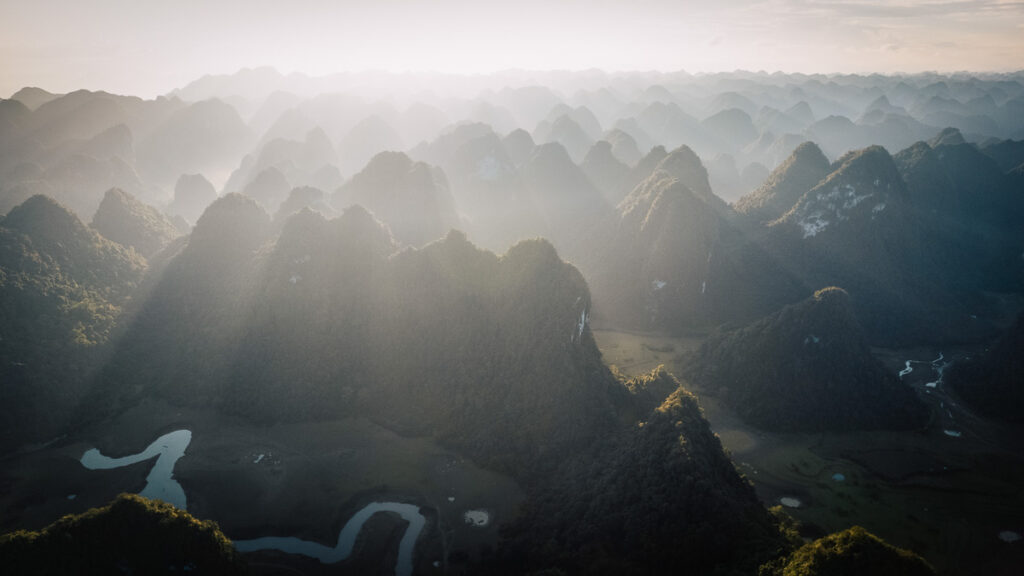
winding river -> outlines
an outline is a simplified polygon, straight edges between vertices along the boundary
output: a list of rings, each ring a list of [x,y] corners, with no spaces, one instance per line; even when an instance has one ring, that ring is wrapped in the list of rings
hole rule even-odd
[[[249,540],[239,540],[234,542],[236,549],[241,552],[271,549],[312,557],[326,564],[334,563],[347,559],[351,554],[357,537],[367,520],[378,512],[395,512],[409,523],[400,542],[395,572],[396,576],[411,576],[413,569],[413,555],[415,544],[427,521],[416,505],[396,502],[373,502],[364,507],[349,519],[339,534],[337,544],[331,548],[318,543],[291,537],[265,537]],[[177,430],[159,437],[139,453],[119,458],[112,458],[104,455],[96,448],[86,451],[80,459],[81,465],[90,470],[112,469],[131,465],[158,457],[146,478],[146,486],[139,494],[144,497],[162,500],[184,510],[187,504],[183,487],[174,479],[173,472],[176,463],[184,454],[191,441],[192,433],[188,430]]]
[[[112,469],[130,465],[159,456],[146,478],[147,484],[139,495],[149,498],[162,500],[184,510],[188,508],[183,487],[173,478],[173,470],[176,463],[184,454],[191,440],[192,434],[190,430],[178,430],[159,437],[142,451],[136,454],[119,458],[112,458],[101,454],[95,447],[84,453],[80,460],[84,467],[91,470],[104,469]]]
[[[413,554],[415,543],[427,522],[416,505],[394,502],[374,502],[361,509],[349,519],[340,532],[337,543],[333,548],[314,542],[291,537],[265,537],[249,540],[238,540],[234,542],[236,549],[241,552],[272,549],[312,557],[326,564],[338,562],[346,559],[351,555],[356,538],[366,521],[378,512],[393,512],[398,514],[409,523],[400,542],[395,571],[396,576],[411,576],[413,569]]]

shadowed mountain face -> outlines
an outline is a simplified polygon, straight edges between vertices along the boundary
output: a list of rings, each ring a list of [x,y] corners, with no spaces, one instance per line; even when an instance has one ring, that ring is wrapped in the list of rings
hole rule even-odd
[[[151,257],[180,235],[176,227],[162,214],[157,210],[140,202],[128,193],[115,188],[108,191],[93,218],[91,226],[106,238],[135,249],[140,254],[147,258]]]
[[[359,206],[330,221],[304,210],[290,218],[276,241],[265,247],[269,219],[250,201],[231,194],[215,202],[198,222],[187,247],[171,262],[102,378],[104,389],[95,402],[105,406],[132,399],[134,386],[181,403],[208,403],[261,420],[325,418],[369,414],[397,429],[437,435],[502,468],[511,459],[528,461],[579,441],[610,412],[607,388],[614,385],[586,329],[590,293],[577,270],[561,262],[549,244],[540,240],[519,244],[501,258],[478,250],[456,233],[421,250],[397,254],[388,230]],[[515,359],[523,353],[533,359],[525,366]]]
[[[768,430],[807,431],[865,429],[912,429],[925,425],[929,414],[912,389],[904,385],[873,356],[854,314],[849,295],[840,288],[825,288],[801,303],[789,306],[745,328],[711,338],[690,362],[689,375],[692,381],[724,399],[749,423]]]
[[[20,573],[50,574],[88,572],[97,574],[122,572],[154,574],[173,574],[192,571],[207,573],[239,575],[247,573],[247,568],[231,542],[212,521],[202,521],[166,503],[123,493],[109,505],[91,509],[81,514],[66,516],[37,532],[20,531],[0,536],[0,554],[5,560],[5,569]]]
[[[606,273],[595,272],[593,282],[604,313],[623,318],[642,319],[654,326],[668,326],[705,321],[707,285],[713,254],[720,243],[722,223],[712,207],[702,200],[678,178],[663,170],[657,170],[619,205],[619,219],[608,242],[609,255],[615,258],[602,267],[599,263],[588,264],[585,268],[603,269]]]
[[[624,188],[631,169],[614,155],[612,144],[602,140],[594,144],[588,152],[581,165],[582,169],[590,180],[602,193],[610,205],[617,205],[629,191]]]
[[[35,196],[12,210],[0,224],[0,386],[0,408],[2,427],[0,448],[9,449],[22,440],[50,437],[60,429],[79,398],[101,358],[96,352],[114,335],[124,306],[142,278],[146,262],[134,252],[104,238],[86,226],[66,208],[43,196]]]
[[[769,253],[790,264],[805,286],[840,284],[854,295],[854,306],[862,323],[875,342],[882,338],[900,339],[922,337],[938,327],[929,319],[931,310],[942,305],[949,293],[922,280],[922,274],[928,267],[918,221],[914,218],[908,191],[891,156],[881,147],[871,147],[845,156],[836,162],[831,173],[816,186],[805,193],[787,213],[769,226],[765,244]]]
[[[671,394],[643,417],[640,425],[597,443],[587,454],[568,459],[555,475],[556,481],[528,502],[522,515],[507,531],[507,545],[493,570],[499,573],[521,573],[527,570],[556,566],[569,573],[612,574],[652,572],[745,573],[767,558],[773,557],[784,544],[765,509],[750,505],[756,498],[750,486],[736,474],[732,462],[723,455],[720,443],[703,418],[696,401],[671,375],[658,370],[627,382],[639,404],[646,390],[671,389]],[[746,551],[742,556],[731,552],[729,542],[744,541]],[[558,520],[562,518],[586,519],[567,531]],[[613,492],[617,498],[604,497]]]
[[[213,185],[202,174],[182,174],[176,182],[174,192],[174,198],[167,210],[167,214],[181,216],[191,223],[195,222],[207,207],[218,197]]]
[[[1013,290],[1019,286],[1024,263],[1018,256],[1024,247],[1024,231],[1019,224],[1024,214],[1024,196],[1012,177],[1003,173],[996,163],[969,144],[941,144],[934,148],[924,143],[918,143],[896,155],[895,159],[911,195],[917,217],[922,223],[922,233],[930,246],[937,247],[928,254],[937,281],[960,290]]]
[[[138,151],[140,171],[155,181],[173,183],[181,173],[204,172],[208,170],[222,171],[233,163],[242,155],[238,153],[251,140],[252,136],[234,108],[218,100],[205,100],[176,111],[144,141],[140,143]]]
[[[777,219],[790,210],[805,193],[814,187],[829,174],[830,168],[828,160],[817,146],[810,141],[800,145],[786,161],[772,172],[767,179],[757,190],[742,198],[736,203],[735,208],[738,212],[759,220],[767,222]]]
[[[951,369],[949,380],[963,399],[979,412],[1012,422],[1024,422],[1024,357],[1020,354],[1024,347],[1024,313],[1016,321],[982,356],[956,363]]]
[[[389,227],[396,240],[405,245],[420,246],[442,237],[459,222],[454,203],[444,172],[423,162],[414,162],[402,152],[382,152],[374,157],[366,167],[337,191],[333,203],[340,208],[358,204],[371,211]]]

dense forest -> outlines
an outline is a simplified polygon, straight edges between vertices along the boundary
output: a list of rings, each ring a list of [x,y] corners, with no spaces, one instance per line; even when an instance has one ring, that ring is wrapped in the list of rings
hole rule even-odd
[[[912,429],[923,427],[928,419],[928,411],[912,389],[902,383],[873,356],[855,315],[849,294],[841,288],[831,287],[819,290],[803,302],[789,306],[744,328],[710,337],[688,363],[688,377],[710,393],[721,397],[735,408],[738,415],[759,428],[789,431],[811,431],[885,428]]]
[[[240,555],[214,522],[199,520],[169,504],[123,493],[107,506],[90,510],[82,514],[66,516],[39,531],[18,531],[0,536],[0,556],[8,573],[49,575],[72,574],[166,574],[192,572],[203,574],[244,574],[248,571]]]

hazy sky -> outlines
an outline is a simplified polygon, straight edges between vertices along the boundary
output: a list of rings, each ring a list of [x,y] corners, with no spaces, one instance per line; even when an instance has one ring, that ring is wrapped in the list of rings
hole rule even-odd
[[[78,88],[101,89],[150,97],[181,86],[206,73],[231,73],[243,67],[272,66],[283,72],[302,71],[313,75],[368,69],[458,72],[488,72],[505,69],[649,69],[700,72],[740,69],[795,72],[866,72],[988,70],[1006,71],[1024,68],[1024,1],[998,0],[958,1],[920,0],[628,0],[518,0],[512,3],[483,0],[222,0],[0,0],[0,96],[7,97],[21,86],[33,85],[60,92]]]

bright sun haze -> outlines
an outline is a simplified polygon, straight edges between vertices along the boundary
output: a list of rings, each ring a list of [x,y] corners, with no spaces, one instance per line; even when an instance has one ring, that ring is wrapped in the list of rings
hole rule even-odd
[[[155,97],[204,74],[233,72],[243,67],[272,66],[284,73],[299,72],[313,75],[362,70],[486,73],[509,69],[584,69],[713,72],[739,69],[814,73],[823,72],[1009,71],[1024,67],[1024,3],[1005,0],[953,2],[927,0],[806,2],[799,0],[676,1],[670,0],[638,0],[630,2],[522,0],[515,2],[381,0],[372,2],[311,0],[283,3],[263,0],[211,2],[192,0],[159,3],[123,0],[24,2],[0,2],[0,95],[30,84],[57,92],[86,88]]]

